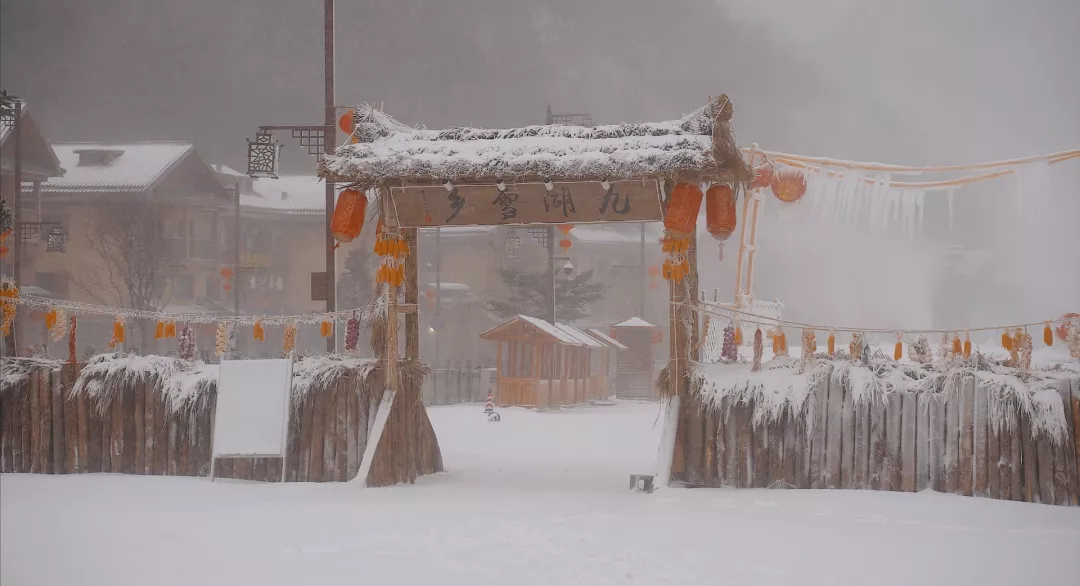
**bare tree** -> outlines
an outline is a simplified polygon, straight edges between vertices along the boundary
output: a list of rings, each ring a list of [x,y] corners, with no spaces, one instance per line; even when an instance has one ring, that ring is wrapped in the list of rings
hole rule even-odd
[[[95,205],[85,228],[87,246],[96,253],[100,261],[97,266],[86,267],[72,278],[73,285],[91,298],[102,304],[147,311],[159,311],[168,304],[170,287],[178,268],[175,256],[165,235],[165,207],[143,197],[129,201]],[[138,320],[142,344],[147,346],[149,322]]]

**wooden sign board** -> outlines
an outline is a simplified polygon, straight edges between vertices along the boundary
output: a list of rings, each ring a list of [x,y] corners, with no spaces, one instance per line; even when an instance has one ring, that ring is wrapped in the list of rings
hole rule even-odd
[[[657,180],[630,180],[612,182],[605,188],[602,182],[577,182],[553,183],[550,190],[542,183],[505,184],[503,191],[495,185],[455,185],[449,191],[443,185],[427,186],[393,187],[389,191],[400,227],[464,226],[469,225],[509,225],[659,221],[663,220]]]

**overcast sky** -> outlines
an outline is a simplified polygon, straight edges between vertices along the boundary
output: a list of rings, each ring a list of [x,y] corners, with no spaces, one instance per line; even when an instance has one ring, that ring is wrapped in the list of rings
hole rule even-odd
[[[1080,3],[1073,0],[964,0],[930,1],[843,0],[730,2],[705,0],[454,0],[369,0],[337,3],[338,102],[383,101],[388,112],[409,124],[507,126],[542,123],[545,107],[591,113],[598,122],[671,119],[704,103],[710,94],[727,92],[735,102],[737,140],[773,149],[839,157],[916,163],[969,161],[1060,149],[1080,143]],[[51,140],[192,140],[208,159],[242,167],[246,140],[259,124],[306,124],[322,122],[322,0],[0,0],[0,86],[30,100]],[[285,151],[294,170],[313,167],[295,143]]]

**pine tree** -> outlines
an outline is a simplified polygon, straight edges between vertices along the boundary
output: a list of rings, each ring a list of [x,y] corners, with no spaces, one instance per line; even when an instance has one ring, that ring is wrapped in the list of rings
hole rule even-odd
[[[551,300],[551,293],[550,273],[544,272],[534,273],[512,268],[499,270],[499,275],[508,292],[506,299],[488,301],[489,309],[505,319],[521,314],[545,319],[550,314]],[[604,297],[605,284],[591,282],[593,271],[589,270],[574,276],[556,278],[555,286],[556,294],[556,317],[559,322],[571,322],[585,316],[589,305]]]
[[[337,295],[337,304],[339,308],[356,308],[363,307],[371,299],[374,289],[373,275],[369,265],[370,253],[367,247],[351,250],[343,263],[344,270],[339,277]]]

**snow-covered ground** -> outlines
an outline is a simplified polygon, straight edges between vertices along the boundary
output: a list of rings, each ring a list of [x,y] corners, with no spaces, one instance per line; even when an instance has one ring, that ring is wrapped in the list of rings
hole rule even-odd
[[[61,476],[9,475],[0,476],[0,582],[4,585],[232,585],[401,584],[405,585],[732,584],[938,584],[1007,585],[1076,584],[1080,573],[1080,510],[943,495],[837,491],[663,489],[649,496],[626,491],[629,473],[652,471],[659,433],[657,404],[622,403],[542,413],[505,408],[501,424],[486,423],[477,404],[430,409],[449,472],[410,486],[365,490],[349,484],[276,485],[199,479],[102,475]]]

